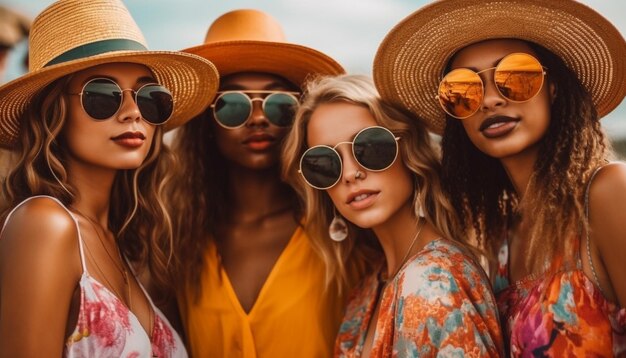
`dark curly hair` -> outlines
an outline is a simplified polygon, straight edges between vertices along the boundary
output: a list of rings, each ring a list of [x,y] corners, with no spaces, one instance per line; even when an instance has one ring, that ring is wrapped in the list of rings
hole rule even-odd
[[[590,95],[573,71],[566,66],[562,59],[540,45],[527,42],[548,71],[547,80],[556,87],[556,95],[551,107],[551,119],[547,132],[539,143],[539,155],[535,163],[529,185],[522,200],[515,190],[500,161],[483,153],[474,146],[468,137],[460,121],[448,116],[442,142],[443,187],[453,204],[460,220],[459,232],[465,234],[475,234],[479,244],[494,255],[512,226],[515,222],[529,228],[529,245],[525,265],[530,272],[537,273],[546,269],[546,263],[553,262],[552,258],[559,258],[559,262],[572,263],[577,250],[575,244],[578,233],[588,225],[584,212],[584,192],[586,184],[593,171],[610,157],[612,152],[601,128],[597,112]],[[533,213],[525,216],[520,213]]]

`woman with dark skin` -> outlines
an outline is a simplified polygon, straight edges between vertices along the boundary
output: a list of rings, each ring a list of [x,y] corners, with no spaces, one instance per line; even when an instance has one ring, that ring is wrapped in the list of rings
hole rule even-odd
[[[626,164],[609,162],[612,154],[598,120],[617,106],[626,94],[626,42],[613,25],[593,10],[575,1],[531,1],[447,0],[425,7],[412,15],[390,33],[379,49],[375,67],[377,85],[385,98],[400,103],[419,113],[433,131],[442,134],[444,186],[461,219],[460,232],[473,233],[492,259],[492,278],[506,340],[506,350],[512,356],[626,356],[626,267],[623,263],[626,247],[623,225],[626,208]],[[404,51],[423,55],[419,62],[430,69],[415,74],[416,78],[427,78],[427,83],[411,83],[402,100],[394,94],[392,76],[401,77],[403,64],[390,71],[389,63]],[[450,105],[442,95],[444,89],[453,88],[460,92],[469,87],[476,88],[467,109]],[[441,109],[437,109],[437,101],[417,100],[423,94],[437,95]],[[407,29],[414,37],[434,42],[400,40]],[[425,19],[439,25],[416,28]],[[447,28],[448,22],[459,24],[453,32]],[[559,31],[553,31],[555,22],[559,24]]]
[[[181,260],[175,274],[180,278],[177,293],[181,315],[192,356],[265,357],[317,357],[330,355],[341,316],[342,301],[334,290],[325,290],[325,268],[314,246],[304,232],[295,193],[280,177],[280,156],[283,139],[290,129],[302,85],[308,75],[341,73],[340,65],[322,53],[299,45],[285,43],[280,25],[266,14],[255,10],[237,10],[221,16],[211,25],[204,44],[184,51],[205,57],[215,63],[222,77],[218,94],[207,112],[182,128],[175,139],[174,148],[181,158],[181,177],[174,183],[172,197],[177,209],[177,255]]]

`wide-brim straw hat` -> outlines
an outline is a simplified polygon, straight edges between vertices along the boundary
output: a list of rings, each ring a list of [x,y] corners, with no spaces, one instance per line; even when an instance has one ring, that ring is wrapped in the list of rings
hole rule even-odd
[[[242,9],[229,12],[221,16],[213,22],[207,33],[204,44],[183,50],[185,52],[195,54],[208,59],[216,65],[222,77],[235,73],[246,72],[268,73],[280,76],[301,88],[306,80],[316,75],[337,75],[345,72],[341,65],[326,54],[308,47],[287,42],[283,31],[280,25],[274,18],[263,12],[251,9]]]
[[[404,106],[424,120],[433,132],[442,134],[445,127],[445,114],[435,97],[447,63],[457,51],[473,43],[485,40],[507,38],[526,40],[543,46],[564,60],[565,64],[574,72],[590,94],[600,117],[606,115],[619,105],[626,94],[626,43],[618,30],[606,19],[591,8],[572,0],[442,0],[423,7],[400,22],[387,35],[378,49],[374,62],[374,78],[376,86],[383,98],[391,102]]]
[[[210,61],[194,55],[176,52],[160,51],[148,51],[144,37],[121,0],[60,0],[48,7],[34,20],[29,37],[29,73],[5,85],[0,88],[0,146],[11,147],[15,145],[20,129],[20,120],[33,97],[47,85],[62,77],[99,64],[122,62],[142,64],[150,69],[159,83],[168,88],[173,95],[174,109],[171,119],[165,124],[165,130],[169,130],[182,124],[199,114],[209,105],[217,90],[219,83],[219,76],[215,67]]]

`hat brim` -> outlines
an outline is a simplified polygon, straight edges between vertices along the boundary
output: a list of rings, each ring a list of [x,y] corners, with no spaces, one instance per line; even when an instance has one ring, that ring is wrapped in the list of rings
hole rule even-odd
[[[237,41],[228,41],[205,44],[183,50],[181,51],[201,56],[209,60],[217,67],[222,77],[230,74],[242,72],[257,72],[274,74],[283,77],[301,88],[310,77],[320,75],[337,75],[345,72],[341,65],[327,55],[308,47],[286,43],[248,40],[241,40]]]
[[[98,65],[108,63],[135,63],[144,65],[151,69],[158,82],[168,88],[172,94],[174,103],[174,110],[171,118],[165,125],[165,131],[178,127],[199,114],[209,105],[218,88],[219,82],[219,75],[214,65],[205,59],[197,56],[177,52],[159,51],[119,51],[61,63],[47,67],[31,72],[0,87],[0,146],[10,148],[14,146],[20,130],[20,120],[26,108],[37,93],[47,85],[64,76]]]
[[[600,117],[609,113],[620,103],[626,94],[626,44],[621,34],[610,22],[589,7],[574,1],[516,0],[450,0],[436,2],[422,8],[410,15],[394,27],[384,39],[377,52],[374,62],[374,81],[382,97],[389,101],[406,107],[425,121],[431,131],[442,135],[445,127],[445,112],[441,109],[435,96],[446,64],[457,51],[469,45],[483,40],[508,38],[525,40],[539,44],[563,59],[566,65],[577,74],[579,79],[590,93]]]

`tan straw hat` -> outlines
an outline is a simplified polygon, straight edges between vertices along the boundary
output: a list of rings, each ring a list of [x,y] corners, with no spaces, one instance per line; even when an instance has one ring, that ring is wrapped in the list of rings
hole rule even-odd
[[[310,75],[334,75],[344,73],[342,66],[328,56],[316,50],[304,46],[288,43],[280,25],[276,20],[267,14],[258,10],[244,9],[229,12],[221,16],[213,22],[208,31],[203,45],[189,48],[182,51],[201,56],[210,60],[215,64],[222,76],[240,72],[260,72],[278,75],[301,87]]]
[[[607,20],[589,7],[572,0],[441,0],[425,6],[407,17],[393,28],[380,45],[374,61],[374,78],[376,86],[383,98],[406,107],[425,120],[432,131],[441,134],[445,127],[445,113],[440,107],[435,97],[446,64],[457,51],[473,43],[489,39],[512,38],[530,41],[541,45],[563,59],[566,65],[577,74],[579,79],[590,93],[601,118],[613,110],[622,100],[626,94],[626,43],[618,30]]]
[[[31,100],[45,86],[62,77],[99,64],[118,62],[141,63],[151,69],[157,80],[171,91],[174,101],[174,111],[171,118],[165,126],[166,130],[179,126],[203,111],[217,92],[219,77],[214,65],[202,58],[180,52],[148,51],[142,34],[121,0],[59,0],[42,12],[34,21],[30,32],[29,65],[29,73],[1,87],[0,96],[0,146],[11,147],[15,144],[20,129],[20,119]]]

